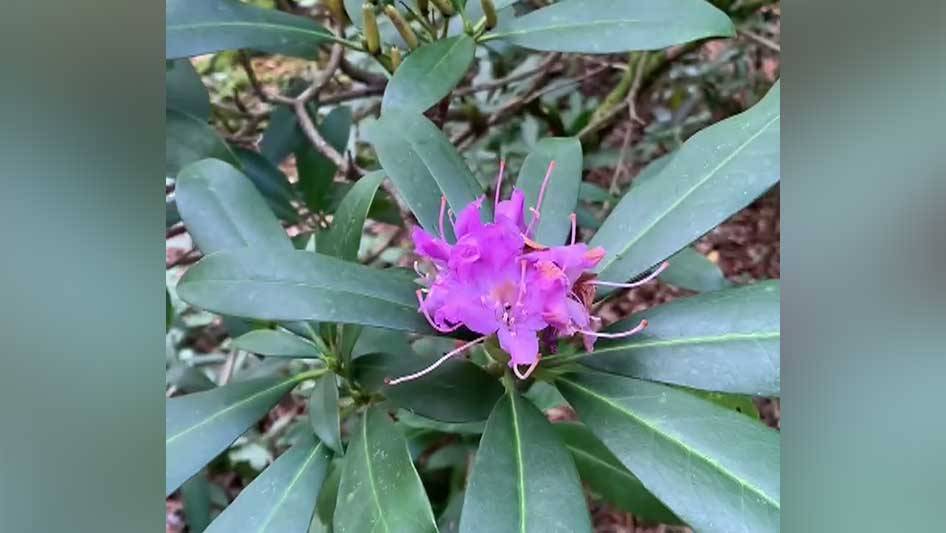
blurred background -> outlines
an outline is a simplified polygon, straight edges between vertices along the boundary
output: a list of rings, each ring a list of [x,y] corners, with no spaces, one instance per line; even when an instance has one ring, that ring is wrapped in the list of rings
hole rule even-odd
[[[763,413],[783,429],[783,531],[937,531],[944,518],[939,488],[946,477],[946,431],[938,406],[946,364],[946,272],[943,267],[946,178],[942,140],[946,9],[941,2],[798,2],[760,12],[749,30],[719,49],[707,45],[686,52],[660,79],[678,76],[687,92],[663,91],[658,80],[644,96],[639,113],[647,125],[617,119],[599,142],[601,153],[620,149],[629,125],[654,150],[633,155],[635,161],[655,157],[704,125],[752,104],[764,86],[783,74],[783,175],[780,187],[703,239],[697,247],[731,279],[781,277],[783,288],[783,398],[780,406],[762,406]],[[0,528],[4,531],[160,531],[177,515],[161,497],[165,345],[163,277],[159,271],[166,206],[160,199],[164,129],[163,5],[98,2],[7,4],[0,20],[0,38],[7,70],[0,86],[3,242],[0,336],[6,347],[0,379],[0,420],[4,421],[0,463]],[[612,86],[621,73],[610,68],[581,82],[577,110]],[[618,185],[627,184],[639,167],[611,163],[590,170],[606,189],[618,168]],[[663,284],[622,305],[638,309],[674,295]],[[202,64],[208,83],[239,82],[239,72]],[[567,74],[574,80],[605,65],[579,62]],[[626,527],[605,508],[596,518],[607,527]],[[530,125],[510,133],[528,141]],[[557,103],[570,111],[574,97],[563,96]],[[783,260],[778,241],[784,214]],[[164,266],[178,259],[166,251]]]

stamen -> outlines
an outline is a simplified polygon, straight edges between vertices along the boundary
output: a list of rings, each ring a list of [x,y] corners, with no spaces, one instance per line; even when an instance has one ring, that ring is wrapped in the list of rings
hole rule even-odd
[[[439,227],[440,235],[442,240],[446,241],[444,227],[444,216],[446,208],[447,200],[444,194],[441,197],[441,204],[439,214]]]
[[[645,329],[648,325],[648,321],[644,318],[636,327],[630,330],[617,333],[606,333],[583,330],[576,330],[580,333],[596,337],[607,338],[621,338],[633,335]]]
[[[452,351],[447,353],[431,365],[420,371],[394,379],[388,378],[383,379],[386,385],[394,385],[419,378],[433,371],[445,362],[452,357],[485,340],[488,336],[484,336],[467,343]]]
[[[426,279],[429,275],[428,273],[423,273],[420,269],[419,261],[415,260],[413,263],[413,267],[416,273],[422,278]]]
[[[532,207],[527,208],[533,215],[527,227],[525,232],[525,236],[528,236],[532,231],[534,223],[540,219],[540,212]]]
[[[570,245],[574,245],[576,241],[577,219],[576,213],[572,212],[569,216],[571,223],[571,234]]]
[[[521,270],[519,292],[516,304],[518,306],[522,305],[522,300],[525,294],[525,280],[527,261],[522,259],[521,264]]]
[[[658,276],[669,267],[669,262],[665,261],[659,267],[646,277],[638,281],[630,283],[623,283],[609,282],[597,280],[590,280],[584,283],[595,285],[624,288],[633,288],[644,284],[652,280]]]
[[[444,333],[452,332],[458,329],[462,326],[462,323],[456,325],[451,328],[445,328],[440,326],[435,323],[424,305],[422,290],[417,290],[416,293],[419,304],[419,308],[431,326],[438,331]]]
[[[513,372],[520,380],[524,380],[528,378],[535,369],[539,363],[538,359],[529,366],[525,373],[520,373],[519,369],[519,365],[512,365]]]
[[[541,211],[541,207],[543,202],[545,192],[548,184],[550,180],[551,175],[554,170],[556,166],[556,161],[552,160],[549,165],[545,176],[542,183],[537,201],[536,208],[537,211]]]
[[[501,191],[505,168],[505,159],[501,159],[500,164],[499,173],[496,185],[495,195],[494,202],[494,209],[497,207],[500,200]]]

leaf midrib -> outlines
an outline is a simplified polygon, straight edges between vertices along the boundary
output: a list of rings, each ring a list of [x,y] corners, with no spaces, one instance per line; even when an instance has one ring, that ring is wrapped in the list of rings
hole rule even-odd
[[[378,516],[386,532],[391,531],[386,521],[385,515],[375,485],[375,480],[371,463],[371,456],[369,452],[367,432],[368,412],[363,416],[362,435],[364,453],[369,485],[371,489],[373,500],[377,509]]]
[[[517,467],[517,481],[519,501],[520,533],[526,533],[526,497],[524,481],[525,479],[523,457],[521,446],[521,439],[519,429],[518,414],[515,405],[516,398],[511,394],[509,394],[512,419],[513,433],[514,440],[515,456]]]
[[[544,26],[534,27],[494,34],[489,37],[494,38],[502,38],[519,35],[526,35],[533,33],[562,30],[565,29],[575,29],[608,25],[617,25],[631,23],[641,23],[645,21],[638,19],[608,19],[603,20]]]
[[[169,445],[178,438],[202,426],[232,410],[237,408],[260,397],[276,390],[298,380],[296,376],[286,379],[273,386],[253,394],[239,401],[229,405],[223,409],[193,425],[171,436],[166,438],[166,446]]]
[[[324,445],[321,441],[313,448],[310,454],[303,463],[291,481],[285,488],[280,498],[258,530],[258,532],[263,532],[275,516],[281,506],[282,506],[294,487],[316,455]]]
[[[649,224],[638,233],[635,238],[622,247],[620,252],[609,255],[597,271],[603,273],[612,265],[626,254],[631,247],[639,241],[669,214],[676,209],[692,194],[702,186],[748,146],[759,137],[773,124],[781,118],[778,112],[772,119],[767,122],[745,141],[738,146],[727,156],[715,166],[703,177],[699,180],[665,210],[661,213]]]
[[[198,280],[183,280],[182,285],[206,283],[232,284],[249,283],[277,285],[284,285],[322,291],[329,292],[344,296],[350,296],[355,295],[391,304],[407,309],[413,309],[413,304],[408,304],[403,301],[399,300],[388,299],[382,296],[367,294],[360,292],[339,290],[320,285],[302,282],[292,282],[277,280],[265,280],[250,278],[237,280],[231,279],[221,279],[201,278]]]
[[[182,24],[173,24],[166,27],[166,32],[183,31],[206,28],[225,27],[250,27],[256,29],[261,28],[314,35],[328,39],[333,38],[330,34],[313,29],[303,28],[296,26],[265,22],[230,21],[232,22],[213,22]]]
[[[759,488],[753,485],[726,469],[720,464],[655,426],[609,398],[601,395],[577,383],[566,378],[559,378],[559,381],[563,381],[574,387],[599,400],[608,406],[626,415],[631,418],[654,434],[662,436],[667,441],[674,444],[688,453],[701,459],[719,473],[733,481],[741,487],[748,490],[776,509],[780,511],[780,504]]]

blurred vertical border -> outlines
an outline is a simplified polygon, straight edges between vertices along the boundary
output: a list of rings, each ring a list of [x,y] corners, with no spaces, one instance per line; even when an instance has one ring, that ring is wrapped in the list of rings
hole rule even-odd
[[[164,415],[163,169],[164,3],[105,0],[53,1],[4,3],[0,9],[0,46],[3,68],[0,92],[0,163],[3,179],[0,207],[3,258],[0,262],[0,347],[0,422],[0,531],[15,533],[66,531],[127,532],[162,531],[164,516],[162,487]]]
[[[782,416],[782,531],[789,532],[935,531],[944,528],[943,484],[946,479],[946,418],[943,413],[943,393],[946,380],[946,154],[943,130],[946,113],[946,2],[927,0],[906,3],[870,0],[857,2],[783,2],[783,12],[782,241],[782,343],[783,387]]]

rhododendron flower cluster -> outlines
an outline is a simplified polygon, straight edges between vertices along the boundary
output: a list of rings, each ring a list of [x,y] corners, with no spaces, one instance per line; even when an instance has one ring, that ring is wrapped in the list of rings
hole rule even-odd
[[[586,350],[591,351],[597,337],[621,337],[634,334],[646,327],[646,320],[630,331],[618,333],[598,333],[592,328],[600,320],[589,313],[598,282],[591,271],[605,255],[605,249],[576,242],[576,215],[571,215],[572,228],[570,245],[546,246],[532,241],[533,228],[540,218],[541,205],[555,162],[548,169],[529,223],[525,223],[525,194],[515,188],[508,200],[499,200],[504,166],[501,162],[494,204],[494,221],[485,223],[481,221],[482,197],[463,208],[452,222],[456,241],[453,245],[447,242],[444,225],[446,199],[442,198],[438,237],[418,227],[413,228],[412,237],[416,252],[433,266],[434,272],[425,274],[415,263],[423,288],[417,291],[419,309],[438,332],[447,333],[465,327],[483,336],[449,353],[428,369],[388,382],[393,384],[415,378],[428,372],[450,357],[496,334],[500,345],[510,356],[509,366],[520,379],[528,378],[540,360],[540,339],[551,342],[558,338],[581,334]],[[651,279],[663,269],[663,265],[654,273],[636,284],[607,284],[626,287],[637,285]]]

